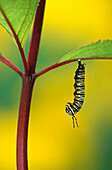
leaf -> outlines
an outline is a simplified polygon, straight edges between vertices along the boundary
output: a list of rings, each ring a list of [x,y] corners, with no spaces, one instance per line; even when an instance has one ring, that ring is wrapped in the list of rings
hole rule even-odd
[[[18,37],[22,47],[24,47],[27,36],[33,20],[39,0],[0,0],[0,9],[2,9],[11,25],[13,28],[15,32]],[[0,23],[13,37],[13,34],[10,28],[3,15],[2,14],[1,10],[0,12]]]
[[[92,59],[92,58],[96,59],[101,58],[111,58],[112,60],[112,40],[105,40],[101,42],[101,40],[98,41],[94,43],[88,44],[90,45],[83,46],[80,48],[70,52],[61,58],[57,63],[60,63],[65,62],[69,60],[87,59]]]

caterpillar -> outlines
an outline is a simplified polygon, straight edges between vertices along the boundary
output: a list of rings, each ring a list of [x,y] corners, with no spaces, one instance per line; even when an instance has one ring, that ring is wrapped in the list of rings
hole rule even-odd
[[[74,102],[72,103],[67,102],[66,109],[65,107],[65,111],[68,115],[72,116],[73,124],[73,128],[75,128],[75,123],[76,121],[76,126],[79,127],[77,120],[77,118],[75,116],[76,113],[79,112],[79,111],[81,108],[83,104],[85,95],[85,62],[83,65],[80,60],[79,62],[78,60],[78,69],[76,70],[74,80],[75,78],[74,90],[75,88],[74,97]]]

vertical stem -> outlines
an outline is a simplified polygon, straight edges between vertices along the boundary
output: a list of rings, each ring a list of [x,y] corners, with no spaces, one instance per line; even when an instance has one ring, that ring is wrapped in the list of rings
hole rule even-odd
[[[33,29],[32,36],[31,40],[29,53],[28,57],[28,61],[29,71],[33,73],[35,72],[36,63],[38,54],[39,47],[41,34],[43,21],[44,11],[45,5],[45,1],[47,0],[40,0],[39,5],[38,5],[36,13],[35,18]]]
[[[27,143],[28,129],[29,115],[31,99],[34,82],[34,77],[32,76],[35,71],[36,64],[38,53],[40,41],[41,32],[42,28],[43,19],[45,3],[46,0],[40,0],[39,3],[36,13],[34,25],[32,36],[29,53],[28,58],[28,71],[24,72],[26,73],[22,78],[22,89],[20,105],[19,116],[18,124],[17,139],[17,170],[28,170],[27,155]]]
[[[18,122],[17,139],[17,170],[28,170],[27,155],[27,143],[28,129],[29,115],[31,99],[32,93],[34,82],[34,80],[32,76],[24,76],[22,80],[22,89],[20,105],[19,116]]]

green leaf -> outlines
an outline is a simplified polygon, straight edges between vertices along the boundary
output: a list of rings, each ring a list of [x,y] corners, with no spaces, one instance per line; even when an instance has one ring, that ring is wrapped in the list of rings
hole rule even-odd
[[[22,47],[24,47],[26,39],[34,17],[38,3],[39,0],[0,0],[0,10],[1,8],[4,12],[8,20],[13,28],[15,32],[18,37]],[[0,23],[13,37],[13,34],[10,28],[3,15],[2,14],[1,10],[0,12]]]
[[[112,40],[105,40],[101,42],[101,40],[100,40],[95,43],[90,44],[82,47],[71,52],[70,52],[61,58],[58,62],[59,63],[65,62],[69,60],[87,59],[92,59],[92,58],[96,59],[101,58],[111,58],[112,60]]]

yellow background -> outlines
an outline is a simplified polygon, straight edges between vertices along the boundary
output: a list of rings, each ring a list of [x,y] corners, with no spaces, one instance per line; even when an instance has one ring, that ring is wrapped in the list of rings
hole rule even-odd
[[[73,102],[73,94],[74,90],[73,86],[74,82],[74,73],[77,68],[77,63],[73,63],[53,70],[38,78],[35,84],[32,100],[29,126],[28,153],[29,169],[34,170],[107,170],[112,169],[112,128],[111,124],[112,120],[112,75],[112,60],[95,60],[93,61],[82,61],[86,63],[86,88],[85,93],[86,93],[84,105],[77,115],[78,122],[80,127],[73,129],[71,117],[65,113],[65,108],[66,102]],[[77,0],[47,0],[42,34],[38,60],[37,71],[45,68],[50,65],[55,63],[59,59],[68,52],[81,46],[97,41],[97,40],[112,39],[112,0]],[[0,142],[0,170],[16,170],[16,134],[19,104],[21,88],[21,78],[14,72],[2,63],[0,63]],[[18,67],[23,68],[18,49],[6,31],[0,26],[0,50],[8,59],[17,64]],[[27,56],[28,51],[29,40],[28,38],[25,52]]]

